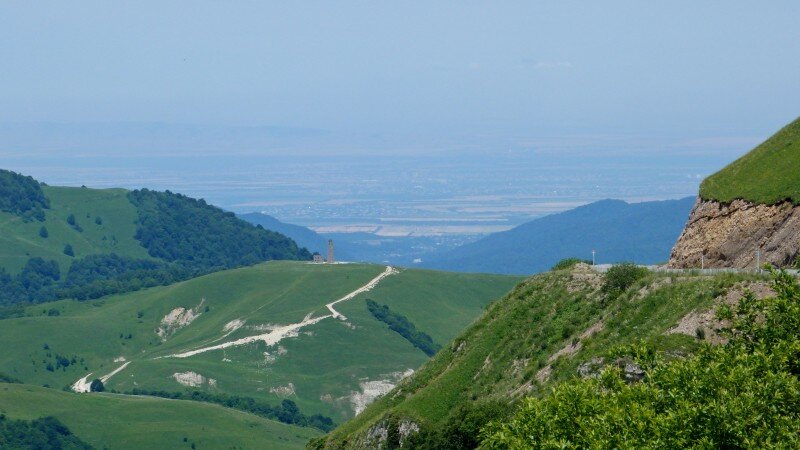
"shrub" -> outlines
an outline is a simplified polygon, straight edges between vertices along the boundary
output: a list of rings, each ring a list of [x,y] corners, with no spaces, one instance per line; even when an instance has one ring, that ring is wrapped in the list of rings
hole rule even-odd
[[[618,296],[630,287],[638,280],[646,276],[649,272],[646,268],[638,266],[632,263],[627,262],[612,266],[605,274],[605,280],[601,289],[603,293],[613,298]]]
[[[74,252],[73,248],[70,244],[66,244],[63,250],[63,253],[68,256],[73,257],[74,257]]]
[[[42,238],[48,238],[49,234],[49,233],[46,227],[44,226],[42,226],[39,231],[39,236]]]

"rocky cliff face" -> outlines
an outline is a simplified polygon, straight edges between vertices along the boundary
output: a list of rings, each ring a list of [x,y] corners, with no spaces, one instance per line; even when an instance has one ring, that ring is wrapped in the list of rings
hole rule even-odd
[[[760,250],[762,264],[767,262],[783,267],[793,264],[800,251],[800,208],[787,201],[774,205],[766,205],[753,203],[742,200],[736,200],[729,204],[698,199],[692,210],[687,224],[672,251],[668,267],[679,268],[700,268],[703,254],[706,268],[754,268],[756,264],[756,251]]]

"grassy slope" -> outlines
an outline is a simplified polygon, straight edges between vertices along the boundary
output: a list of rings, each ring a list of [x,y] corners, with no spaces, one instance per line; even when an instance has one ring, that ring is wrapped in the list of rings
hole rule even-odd
[[[482,307],[511,288],[520,278],[408,270],[388,278],[373,291],[340,305],[339,310],[349,318],[347,323],[330,318],[300,331],[309,333],[280,342],[286,353],[278,356],[276,347],[268,348],[262,343],[205,353],[184,359],[152,359],[160,356],[208,344],[223,335],[223,326],[234,319],[244,319],[248,325],[299,323],[307,313],[326,314],[325,304],[357,289],[383,270],[383,265],[318,265],[288,262],[270,263],[212,274],[181,283],[88,302],[62,301],[28,309],[28,317],[0,321],[0,343],[6,350],[0,353],[0,371],[34,384],[48,384],[59,389],[90,372],[106,374],[121,364],[112,361],[120,355],[134,362],[123,372],[111,379],[109,388],[125,391],[135,387],[173,391],[183,389],[172,377],[172,373],[192,371],[217,380],[215,391],[257,397],[276,403],[281,399],[268,389],[293,383],[297,394],[290,397],[308,414],[321,412],[340,422],[352,416],[349,396],[364,379],[383,379],[391,373],[419,367],[428,357],[370,315],[363,299],[369,296],[398,310],[443,344],[448,341],[482,312]],[[194,307],[203,299],[210,310],[162,344],[154,331],[163,317],[175,307]],[[55,353],[84,362],[52,373],[44,368],[54,362]],[[225,341],[259,333],[245,327],[228,336]],[[53,318],[42,313],[49,308],[57,308],[61,314]],[[273,363],[265,360],[264,351],[278,357]]]
[[[14,419],[30,419],[51,415],[59,419],[79,437],[97,448],[121,449],[126,448],[148,449],[179,448],[189,449],[192,442],[199,449],[225,448],[276,449],[302,448],[309,439],[320,433],[312,429],[286,425],[247,414],[213,405],[195,402],[124,396],[109,394],[75,394],[28,385],[0,383],[0,412]]]
[[[730,202],[736,199],[742,199],[761,204],[773,204],[789,199],[796,204],[800,203],[800,171],[796,168],[800,167],[800,117],[751,151],[703,181],[700,188],[700,197],[704,199]]]
[[[697,344],[693,338],[681,335],[662,335],[665,331],[691,310],[707,308],[716,296],[742,278],[733,276],[707,277],[679,277],[675,283],[653,285],[664,276],[651,275],[639,282],[618,299],[603,305],[598,292],[585,283],[579,283],[582,289],[571,293],[566,287],[576,283],[569,272],[563,271],[536,276],[519,285],[505,298],[493,304],[485,314],[395,391],[373,403],[365,412],[336,429],[331,435],[331,444],[351,441],[390,412],[434,425],[443,421],[458,405],[477,399],[515,397],[511,393],[528,384],[533,394],[544,392],[554,383],[575,375],[577,366],[593,356],[604,355],[612,346],[634,342],[638,339],[647,339],[666,349],[691,351]],[[540,384],[535,378],[537,372],[548,364],[548,357],[569,343],[585,330],[602,319],[606,327],[591,337],[581,340],[582,348],[575,356],[556,359],[552,364],[552,374],[546,383]],[[654,286],[642,298],[637,292],[645,286]]]
[[[42,186],[44,193],[50,200],[51,208],[45,210],[46,222],[31,221],[26,223],[19,217],[10,213],[0,212],[0,265],[13,274],[18,272],[30,257],[39,257],[56,260],[59,264],[63,275],[68,269],[73,258],[64,255],[63,250],[66,244],[72,245],[76,259],[90,254],[115,253],[132,257],[147,258],[147,252],[134,238],[135,230],[136,210],[126,197],[127,191],[123,189],[96,189]],[[75,215],[77,224],[83,228],[83,232],[78,232],[66,222],[70,213]],[[39,231],[44,225],[50,234],[48,238],[39,237]],[[102,225],[95,224],[96,216],[102,219]]]

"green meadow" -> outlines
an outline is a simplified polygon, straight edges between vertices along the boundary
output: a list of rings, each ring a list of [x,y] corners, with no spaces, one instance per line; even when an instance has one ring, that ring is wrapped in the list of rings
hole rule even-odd
[[[347,320],[328,318],[304,327],[270,347],[261,341],[202,353],[186,358],[168,357],[174,354],[266,333],[271,326],[298,323],[308,316],[318,317],[330,314],[325,305],[354,291],[384,271],[385,267],[365,264],[318,265],[307,263],[274,261],[250,267],[218,272],[175,284],[83,302],[67,300],[28,307],[25,317],[0,320],[0,340],[5,350],[0,353],[0,371],[25,382],[60,389],[91,373],[89,380],[105,375],[127,362],[131,364],[107,381],[106,388],[124,393],[137,389],[169,391],[193,390],[240,395],[278,404],[284,397],[295,401],[304,414],[322,413],[340,423],[354,415],[354,395],[362,392],[364,383],[384,380],[395,384],[403,372],[417,369],[429,359],[426,355],[369,313],[364,299],[371,298],[406,316],[421,330],[431,335],[437,343],[446,344],[483,312],[485,307],[513,287],[521,279],[517,277],[463,274],[403,269],[381,281],[375,288],[335,307]],[[164,339],[157,334],[163,319],[177,308],[192,310],[199,315],[190,324],[172,330]],[[190,372],[202,376],[204,381],[192,387],[181,385],[173,375]],[[60,358],[71,362],[67,367],[57,365]]]
[[[249,449],[301,449],[309,439],[322,434],[314,429],[287,425],[219,406],[197,402],[110,394],[76,394],[29,385],[0,383],[0,413],[14,419],[33,419],[45,416],[54,416],[67,426],[78,437],[96,448],[121,449],[217,449],[226,448]]]
[[[45,221],[26,221],[18,215],[0,211],[0,265],[14,275],[21,270],[30,257],[37,257],[58,261],[62,274],[67,272],[73,259],[92,254],[105,254],[112,253],[137,258],[149,258],[146,250],[134,239],[137,215],[136,208],[127,198],[127,189],[96,189],[42,186],[43,193],[50,199],[50,208],[45,210]],[[74,251],[74,257],[64,255],[64,246],[70,244]],[[76,224],[82,231],[67,222],[69,215],[74,215]],[[47,228],[47,238],[40,236],[41,227]]]

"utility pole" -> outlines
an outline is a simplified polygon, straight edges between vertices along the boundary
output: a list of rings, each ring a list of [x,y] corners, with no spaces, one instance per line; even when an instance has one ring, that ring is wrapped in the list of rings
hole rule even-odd
[[[761,272],[760,257],[760,249],[759,247],[756,251],[756,267],[757,271],[760,275]]]
[[[596,265],[595,264],[595,256],[596,252],[593,248],[592,253],[592,266]]]

